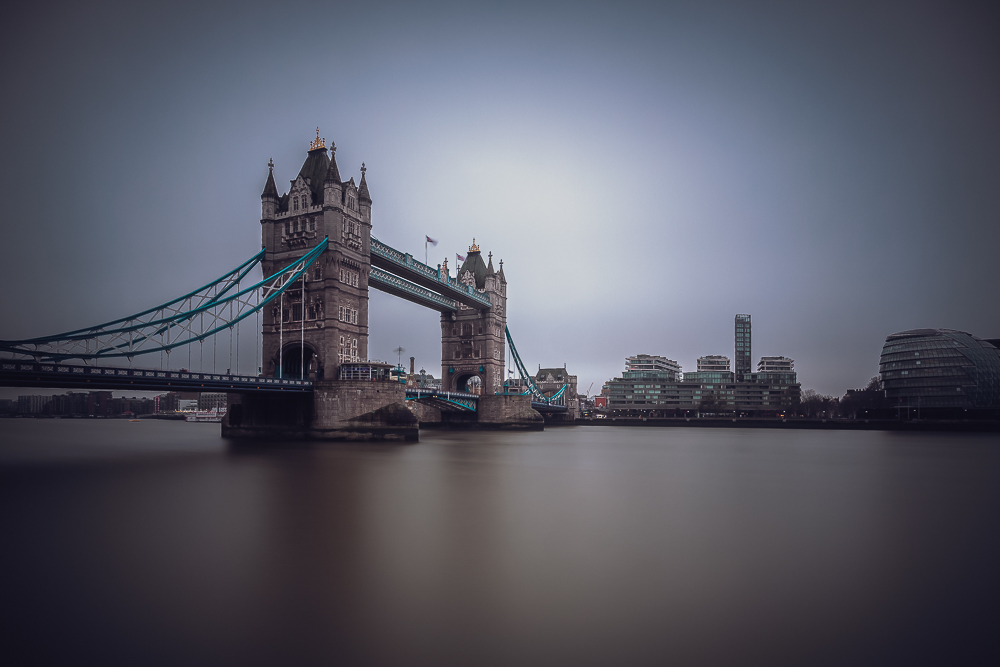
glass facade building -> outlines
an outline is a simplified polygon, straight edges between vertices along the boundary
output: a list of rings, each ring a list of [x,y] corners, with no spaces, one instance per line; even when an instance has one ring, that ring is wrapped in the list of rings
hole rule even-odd
[[[751,349],[751,316],[748,314],[737,314],[735,317],[735,350],[734,369],[737,381],[741,382],[752,372]]]
[[[681,367],[677,362],[658,355],[640,354],[626,358],[626,372],[661,373],[665,373],[669,375],[669,379],[674,380],[678,379],[681,374]]]
[[[625,371],[620,378],[615,378],[607,383],[608,397],[607,408],[616,414],[629,415],[683,416],[685,412],[717,414],[748,414],[762,416],[773,416],[786,413],[798,405],[800,398],[800,386],[797,382],[795,373],[748,373],[745,382],[734,382],[733,373],[713,371],[685,373],[682,381],[676,381],[665,373]]]
[[[892,334],[886,338],[880,357],[880,374],[887,398],[891,404],[906,408],[1000,409],[1000,351],[991,343],[961,331],[946,329],[918,329]]]
[[[709,355],[697,358],[697,372],[731,372],[730,360],[728,357],[720,355]]]

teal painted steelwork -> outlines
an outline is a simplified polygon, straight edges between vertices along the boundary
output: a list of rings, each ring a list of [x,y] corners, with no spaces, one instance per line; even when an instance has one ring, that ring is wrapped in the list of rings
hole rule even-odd
[[[461,411],[467,411],[476,412],[478,403],[478,396],[474,394],[469,394],[457,392],[448,392],[431,389],[405,389],[406,400],[414,400],[426,402],[447,409],[457,409]]]
[[[0,386],[141,390],[180,391],[223,391],[233,393],[285,392],[312,392],[313,382],[306,380],[282,379],[253,376],[153,369],[85,366],[8,360],[0,363]]]
[[[470,286],[466,285],[436,269],[418,261],[409,254],[396,250],[372,236],[370,244],[372,263],[387,271],[397,271],[414,280],[427,281],[422,286],[439,292],[446,298],[451,298],[471,306],[486,309],[493,307],[489,297]]]
[[[517,351],[508,327],[505,327],[505,333],[511,352],[511,356],[514,361],[522,380],[528,388],[522,395],[532,394],[533,401],[546,405],[563,405],[564,401],[564,394],[568,385],[564,384],[553,396],[547,397],[535,383],[532,377],[525,367]]]
[[[371,266],[369,276],[369,286],[395,295],[442,312],[454,312],[458,310],[458,304],[455,300],[441,295],[376,267]]]
[[[206,338],[228,329],[257,312],[277,298],[291,285],[301,278],[328,247],[328,238],[324,238],[318,245],[283,270],[245,289],[226,295],[263,257],[263,250],[216,281],[162,305],[137,314],[92,327],[50,336],[10,341],[0,341],[0,351],[46,360],[120,358],[171,350]],[[199,333],[193,331],[192,321],[200,315],[207,315],[219,324]],[[199,299],[204,301],[193,307],[177,306],[185,301]],[[179,331],[178,337],[166,343],[173,331]],[[199,294],[220,286],[214,294]],[[259,296],[256,305],[249,302],[254,296]],[[174,308],[187,308],[170,314]],[[228,306],[231,317],[224,317]],[[152,314],[152,319],[141,319]]]

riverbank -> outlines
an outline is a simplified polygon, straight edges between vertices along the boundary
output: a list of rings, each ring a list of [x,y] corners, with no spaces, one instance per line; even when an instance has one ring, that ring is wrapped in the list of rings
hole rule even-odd
[[[994,420],[857,420],[835,419],[783,418],[627,418],[579,419],[568,421],[546,420],[545,427],[566,425],[643,427],[748,428],[825,430],[866,430],[974,432],[1000,432],[1000,421]]]

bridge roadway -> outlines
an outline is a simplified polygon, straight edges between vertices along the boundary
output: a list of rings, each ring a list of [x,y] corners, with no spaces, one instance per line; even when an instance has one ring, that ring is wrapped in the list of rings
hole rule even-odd
[[[24,361],[2,361],[0,365],[0,386],[101,390],[193,391],[202,392],[253,393],[307,393],[313,391],[313,382],[306,380],[268,378],[256,376],[133,368],[85,366],[56,363],[40,363]],[[406,388],[406,400],[417,400],[445,410],[476,412],[479,395],[460,392],[446,392],[433,389]],[[532,400],[532,407],[541,412],[566,412],[566,406],[546,404]]]
[[[370,248],[371,271],[369,277],[369,285],[378,289],[442,312],[457,312],[459,303],[482,310],[490,309],[493,305],[486,295],[440,271],[416,260],[409,254],[397,250],[372,237]]]
[[[447,411],[459,412],[466,411],[476,411],[479,395],[459,392],[447,392],[434,389],[418,388],[406,388],[406,400],[417,400]],[[549,413],[565,413],[567,409],[566,405],[552,404],[537,401],[531,401],[532,408],[540,412]]]
[[[313,382],[306,380],[269,378],[256,376],[116,367],[102,367],[4,360],[0,365],[0,386],[19,387],[30,387],[130,390],[220,392],[245,393],[305,393],[313,391]]]

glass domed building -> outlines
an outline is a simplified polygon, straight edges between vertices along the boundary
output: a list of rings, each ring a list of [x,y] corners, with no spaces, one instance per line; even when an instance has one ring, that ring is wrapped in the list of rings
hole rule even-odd
[[[917,329],[893,334],[886,338],[880,357],[880,374],[888,403],[902,407],[929,409],[928,415],[971,410],[1000,410],[1000,351],[992,342],[980,339],[965,332],[947,329]]]

